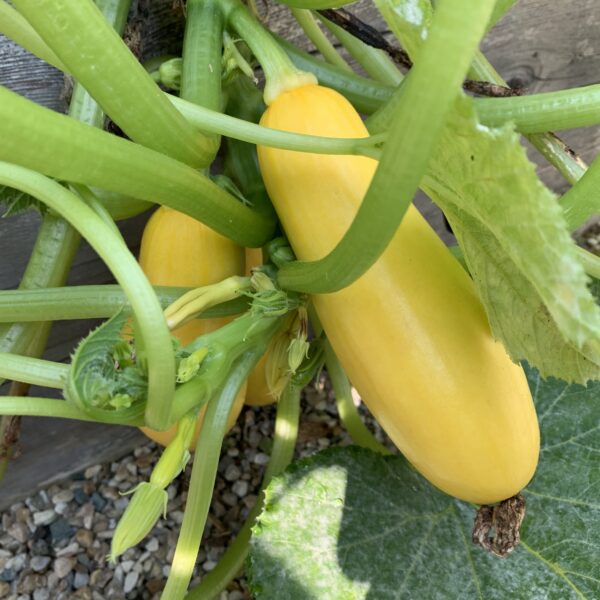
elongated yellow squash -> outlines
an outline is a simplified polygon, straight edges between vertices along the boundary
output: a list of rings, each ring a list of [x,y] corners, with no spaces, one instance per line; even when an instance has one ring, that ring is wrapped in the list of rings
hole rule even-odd
[[[162,285],[199,287],[216,283],[230,276],[243,274],[245,266],[245,257],[243,249],[198,221],[182,213],[166,207],[160,207],[151,217],[143,231],[139,261],[142,268],[152,285]],[[230,322],[232,318],[216,318],[212,319],[196,319],[185,324],[173,331],[184,346],[199,336],[212,331]],[[143,433],[165,447],[175,434],[176,426],[162,433],[148,428],[142,428]],[[228,424],[229,428],[234,424],[243,406],[245,389],[242,388],[231,411]],[[205,410],[199,412],[192,450],[195,446]]]
[[[449,495],[479,504],[490,504],[515,495],[531,480],[539,456],[539,428],[531,395],[522,369],[511,361],[502,345],[492,338],[486,315],[470,279],[418,212],[411,207],[385,253],[358,281],[336,293],[313,296],[317,313],[338,357],[369,409],[404,455],[431,482]],[[267,189],[298,259],[315,260],[329,253],[347,230],[373,177],[377,162],[366,157],[317,155],[259,147],[259,163]],[[283,93],[268,107],[260,122],[264,126],[307,134],[340,137],[366,137],[366,127],[352,106],[337,92],[314,84]]]

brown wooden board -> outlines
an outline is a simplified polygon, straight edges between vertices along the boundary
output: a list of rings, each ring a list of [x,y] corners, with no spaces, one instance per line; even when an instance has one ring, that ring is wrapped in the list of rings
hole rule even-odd
[[[571,2],[555,2],[548,0],[522,0],[492,31],[481,47],[501,74],[512,83],[526,87],[531,92],[548,91],[598,82],[600,69],[600,4],[595,0],[575,0]],[[25,419],[21,444],[22,456],[12,464],[0,489],[0,509],[9,502],[56,478],[66,477],[92,464],[117,457],[129,451],[142,437],[136,430],[46,419]],[[60,73],[0,36],[0,83],[37,102],[56,110],[65,111],[65,84]],[[163,54],[179,54],[183,19],[172,0],[139,0],[132,9],[132,16],[140,21],[146,33],[142,50],[145,58]],[[39,220],[35,214],[24,214],[0,221],[0,289],[14,288],[18,283],[33,244]],[[76,341],[90,329],[91,322],[61,322],[52,332],[46,357],[56,360],[66,360]],[[69,284],[112,282],[110,274],[92,250],[83,243],[69,279]],[[312,48],[295,25],[288,8],[269,2],[265,13],[271,28],[306,49]],[[600,130],[596,126],[563,134],[568,143],[589,162],[600,146]],[[120,223],[120,227],[131,248],[136,251],[147,214]],[[362,1],[347,8],[386,33],[385,25],[370,2]],[[436,229],[446,240],[450,239],[445,229],[439,211],[420,195],[417,202]],[[557,192],[563,192],[568,186],[551,167],[534,157],[539,162],[542,178]]]

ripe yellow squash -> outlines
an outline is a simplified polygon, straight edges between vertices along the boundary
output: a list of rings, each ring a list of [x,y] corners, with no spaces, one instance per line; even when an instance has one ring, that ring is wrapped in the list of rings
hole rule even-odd
[[[150,282],[154,285],[199,287],[216,283],[230,276],[243,274],[245,266],[245,250],[198,221],[182,213],[166,207],[160,207],[152,216],[145,227],[142,238],[139,262]],[[202,334],[208,333],[230,322],[232,318],[216,318],[212,319],[195,319],[172,331],[185,346]],[[162,433],[148,428],[141,429],[149,437],[165,447],[175,434],[176,426]],[[233,426],[243,405],[245,389],[241,389],[229,417],[228,427]],[[199,415],[192,449],[194,449],[205,410],[201,409]]]
[[[361,278],[340,292],[313,296],[316,311],[338,357],[366,404],[403,454],[431,483],[452,496],[479,504],[490,504],[515,495],[531,480],[539,456],[539,431],[536,413],[523,370],[509,358],[503,346],[493,339],[484,310],[470,279],[415,208],[410,208],[387,250]],[[298,259],[315,260],[330,252],[348,229],[378,165],[374,159],[354,156],[327,156],[260,147],[257,154],[266,187]],[[340,137],[362,137],[368,135],[363,122],[351,105],[338,92],[316,85],[308,85],[280,94],[264,113],[260,123],[268,127],[307,134]]]

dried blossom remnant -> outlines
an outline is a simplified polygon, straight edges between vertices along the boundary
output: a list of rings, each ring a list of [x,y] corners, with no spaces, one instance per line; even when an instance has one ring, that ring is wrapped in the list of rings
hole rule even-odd
[[[518,494],[494,506],[483,505],[478,511],[475,518],[472,539],[473,543],[479,545],[489,552],[500,557],[504,557],[513,551],[520,542],[520,528],[525,515],[526,505],[525,498]]]

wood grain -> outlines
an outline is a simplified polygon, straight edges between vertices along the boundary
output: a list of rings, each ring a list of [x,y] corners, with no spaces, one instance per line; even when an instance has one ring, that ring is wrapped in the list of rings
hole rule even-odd
[[[484,41],[482,49],[508,82],[523,86],[532,92],[549,91],[597,82],[600,69],[600,6],[596,0],[577,0],[568,3],[543,0],[521,0]],[[142,438],[135,430],[46,419],[24,419],[22,442],[23,453],[9,471],[0,491],[0,510],[8,502],[52,479],[64,477],[93,463],[114,458],[130,450]],[[63,75],[0,35],[0,83],[36,102],[58,111],[66,110]],[[132,9],[131,17],[144,31],[143,58],[180,53],[183,18],[173,7],[173,0],[138,0]],[[14,288],[18,283],[35,238],[39,218],[31,213],[0,220],[0,288]],[[84,243],[77,255],[69,280],[70,284],[111,282],[112,277],[93,251]],[[53,329],[46,356],[55,360],[66,360],[75,342],[94,325],[87,320],[61,324]],[[294,24],[288,8],[269,1],[264,14],[272,29],[303,48],[311,50],[310,44]],[[563,138],[589,162],[600,148],[600,128],[591,127],[566,133]],[[137,250],[142,229],[148,214],[121,223],[120,227],[133,252]],[[356,15],[390,35],[371,2],[362,1],[348,7]],[[557,173],[532,152],[542,178],[554,191],[562,192],[568,187]],[[439,211],[420,194],[416,202],[445,240],[450,240]]]

